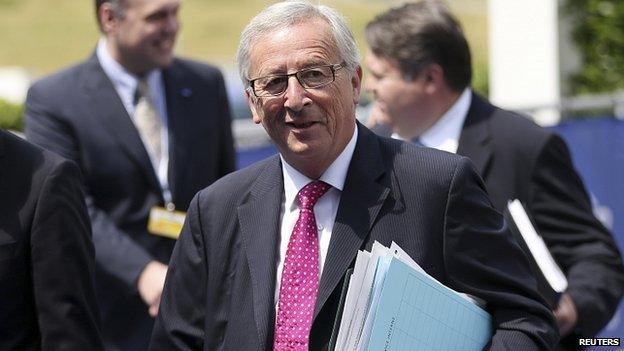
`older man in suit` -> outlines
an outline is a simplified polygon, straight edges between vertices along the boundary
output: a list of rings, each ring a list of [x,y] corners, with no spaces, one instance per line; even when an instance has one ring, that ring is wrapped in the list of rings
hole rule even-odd
[[[0,227],[0,350],[37,351],[41,350],[96,351],[103,349],[99,326],[99,316],[94,286],[95,257],[88,217],[80,182],[79,171],[73,163],[29,143],[0,129]]]
[[[458,22],[442,2],[424,1],[393,8],[375,18],[366,28],[366,38],[370,48],[366,60],[371,76],[365,86],[374,93],[377,111],[381,113],[380,121],[386,125],[374,127],[380,134],[417,142],[423,145],[467,156],[472,160],[483,179],[494,206],[503,212],[509,200],[518,199],[524,204],[536,227],[569,280],[568,289],[553,307],[562,336],[572,335],[564,341],[572,349],[578,348],[578,336],[592,337],[608,322],[615,310],[624,290],[624,272],[620,255],[611,235],[593,215],[589,198],[579,177],[575,171],[566,145],[559,136],[539,127],[523,116],[497,108],[470,90],[471,60],[468,45]]]
[[[201,192],[193,199],[182,235],[175,247],[150,350],[327,350],[345,271],[353,265],[358,249],[370,248],[375,240],[387,245],[393,240],[406,250],[427,272],[446,285],[486,300],[496,330],[488,349],[541,350],[551,348],[557,337],[551,314],[535,289],[535,281],[525,263],[525,257],[508,234],[504,219],[491,206],[480,179],[466,158],[379,137],[355,121],[355,108],[359,99],[361,74],[356,43],[342,16],[328,7],[295,0],[274,4],[255,17],[242,33],[238,54],[239,67],[255,122],[263,125],[281,154],[227,176]]]
[[[88,208],[92,223],[98,270],[98,290],[103,319],[103,330],[108,350],[146,350],[157,309],[169,259],[174,243],[175,231],[195,192],[234,169],[229,109],[222,75],[216,68],[195,62],[173,57],[172,53],[179,25],[177,16],[181,0],[96,0],[98,20],[103,35],[93,56],[86,61],[41,80],[30,89],[26,104],[26,134],[28,139],[77,163],[84,174]]]

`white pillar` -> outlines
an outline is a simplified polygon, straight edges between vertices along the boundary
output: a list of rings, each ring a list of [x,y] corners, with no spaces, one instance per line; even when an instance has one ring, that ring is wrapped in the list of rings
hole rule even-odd
[[[488,0],[489,40],[489,70],[490,98],[493,103],[502,107],[512,109],[531,109],[542,107],[533,116],[537,122],[543,125],[551,125],[559,122],[560,114],[557,108],[561,100],[560,56],[558,7],[557,0]]]
[[[0,99],[3,99],[15,104],[20,104],[24,102],[26,98],[27,91],[32,80],[28,71],[20,67],[0,67]]]

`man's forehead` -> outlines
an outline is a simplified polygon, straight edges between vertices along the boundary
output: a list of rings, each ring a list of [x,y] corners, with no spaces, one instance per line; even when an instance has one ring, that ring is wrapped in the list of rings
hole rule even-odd
[[[327,22],[319,18],[311,18],[313,19],[305,20],[274,28],[267,31],[255,39],[255,46],[257,46],[268,41],[281,42],[309,42],[313,44],[315,40],[322,40],[335,47],[334,40],[330,26]]]
[[[340,54],[332,34],[328,25],[324,22],[320,25],[314,21],[306,21],[308,22],[299,23],[284,27],[277,28],[266,33],[256,39],[254,45],[251,47],[250,54],[252,65],[258,68],[280,68],[280,66],[287,66],[294,65],[303,67],[321,64],[326,64],[339,58]]]

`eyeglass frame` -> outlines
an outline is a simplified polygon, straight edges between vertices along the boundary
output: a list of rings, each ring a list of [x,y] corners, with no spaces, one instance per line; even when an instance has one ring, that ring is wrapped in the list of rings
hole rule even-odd
[[[250,89],[254,95],[254,96],[259,98],[264,97],[276,97],[281,95],[285,93],[288,88],[288,82],[291,76],[295,76],[299,84],[305,89],[315,89],[323,87],[335,82],[336,78],[336,71],[342,68],[346,68],[346,63],[347,62],[343,61],[338,64],[334,64],[322,65],[305,68],[289,74],[274,74],[263,76],[248,80],[248,89]],[[324,84],[312,87],[307,87],[303,84],[298,75],[303,72],[319,68],[323,67],[330,67],[332,74],[332,79]],[[260,79],[269,78],[272,77],[285,77],[287,83],[283,91],[276,94],[260,95],[257,94],[254,87],[254,82]]]

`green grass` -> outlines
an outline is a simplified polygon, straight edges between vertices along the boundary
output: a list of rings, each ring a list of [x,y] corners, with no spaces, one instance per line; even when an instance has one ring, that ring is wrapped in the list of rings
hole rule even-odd
[[[0,66],[20,66],[28,68],[36,75],[46,74],[85,58],[93,51],[99,34],[96,26],[92,0],[0,0]],[[182,27],[176,51],[181,55],[211,62],[225,69],[231,69],[234,64],[234,56],[240,32],[252,16],[272,2],[256,0],[184,0],[181,15]],[[462,22],[473,51],[476,83],[482,80],[487,62],[486,0],[455,0],[448,2]],[[322,3],[335,7],[346,16],[355,32],[358,42],[362,44],[362,31],[366,23],[378,13],[392,5],[398,4],[398,1],[368,0],[323,0]]]

